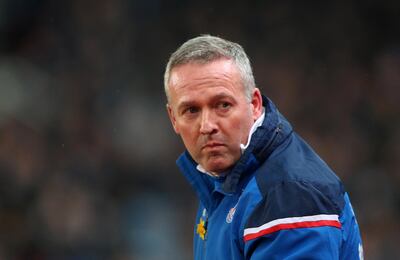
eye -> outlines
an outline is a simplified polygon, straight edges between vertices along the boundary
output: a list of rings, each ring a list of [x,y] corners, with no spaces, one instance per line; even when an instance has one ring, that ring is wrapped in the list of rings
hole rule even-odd
[[[196,107],[193,106],[189,107],[188,107],[183,110],[182,114],[193,114],[198,112],[200,110]]]
[[[228,109],[232,106],[231,103],[227,102],[219,102],[217,107],[224,110]]]

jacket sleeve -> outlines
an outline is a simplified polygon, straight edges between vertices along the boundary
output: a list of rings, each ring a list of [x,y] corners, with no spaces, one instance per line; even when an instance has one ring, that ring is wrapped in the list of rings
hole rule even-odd
[[[342,238],[341,222],[339,221],[343,195],[340,188],[328,186],[324,187],[317,187],[310,183],[302,182],[283,182],[271,188],[264,196],[262,200],[248,218],[247,222],[243,231],[244,249],[245,258],[254,260],[263,259],[339,259]]]
[[[340,229],[326,226],[321,227],[301,228],[294,230],[281,230],[269,235],[265,235],[249,241],[245,243],[246,251],[245,249],[246,259],[258,260],[265,259],[339,259],[339,251],[341,235],[340,234]]]

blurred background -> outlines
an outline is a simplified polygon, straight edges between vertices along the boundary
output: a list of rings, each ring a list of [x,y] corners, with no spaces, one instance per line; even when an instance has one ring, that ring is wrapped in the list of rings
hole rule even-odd
[[[184,149],[168,121],[163,90],[163,70],[170,54],[187,39],[205,33],[221,36],[241,44],[251,58],[257,84],[263,92],[273,100],[299,133],[303,136],[340,176],[350,194],[362,232],[366,259],[399,259],[400,168],[400,1],[217,1],[106,0],[66,1],[34,0],[0,0],[0,259],[191,259],[194,218],[197,202],[189,186],[178,171],[174,161]]]

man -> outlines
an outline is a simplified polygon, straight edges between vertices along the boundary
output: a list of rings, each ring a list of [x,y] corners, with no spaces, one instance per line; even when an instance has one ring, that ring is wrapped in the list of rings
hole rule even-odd
[[[255,85],[250,63],[241,46],[217,37],[205,35],[187,41],[169,58],[164,77],[165,89],[168,101],[167,110],[175,132],[180,135],[187,150],[177,160],[178,166],[193,187],[200,201],[194,236],[194,259],[359,259],[363,257],[359,229],[347,194],[337,176],[296,133],[270,100],[263,96]]]

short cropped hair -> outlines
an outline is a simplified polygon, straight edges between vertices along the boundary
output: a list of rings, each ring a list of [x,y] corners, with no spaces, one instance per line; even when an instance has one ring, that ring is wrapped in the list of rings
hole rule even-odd
[[[187,64],[193,62],[204,64],[217,60],[221,58],[226,58],[233,61],[240,73],[246,97],[251,100],[253,91],[255,87],[255,82],[250,62],[243,48],[238,44],[215,36],[207,35],[203,35],[191,39],[182,44],[171,56],[167,64],[164,76],[164,87],[168,102],[169,100],[169,86],[168,86],[172,69],[177,66]]]

